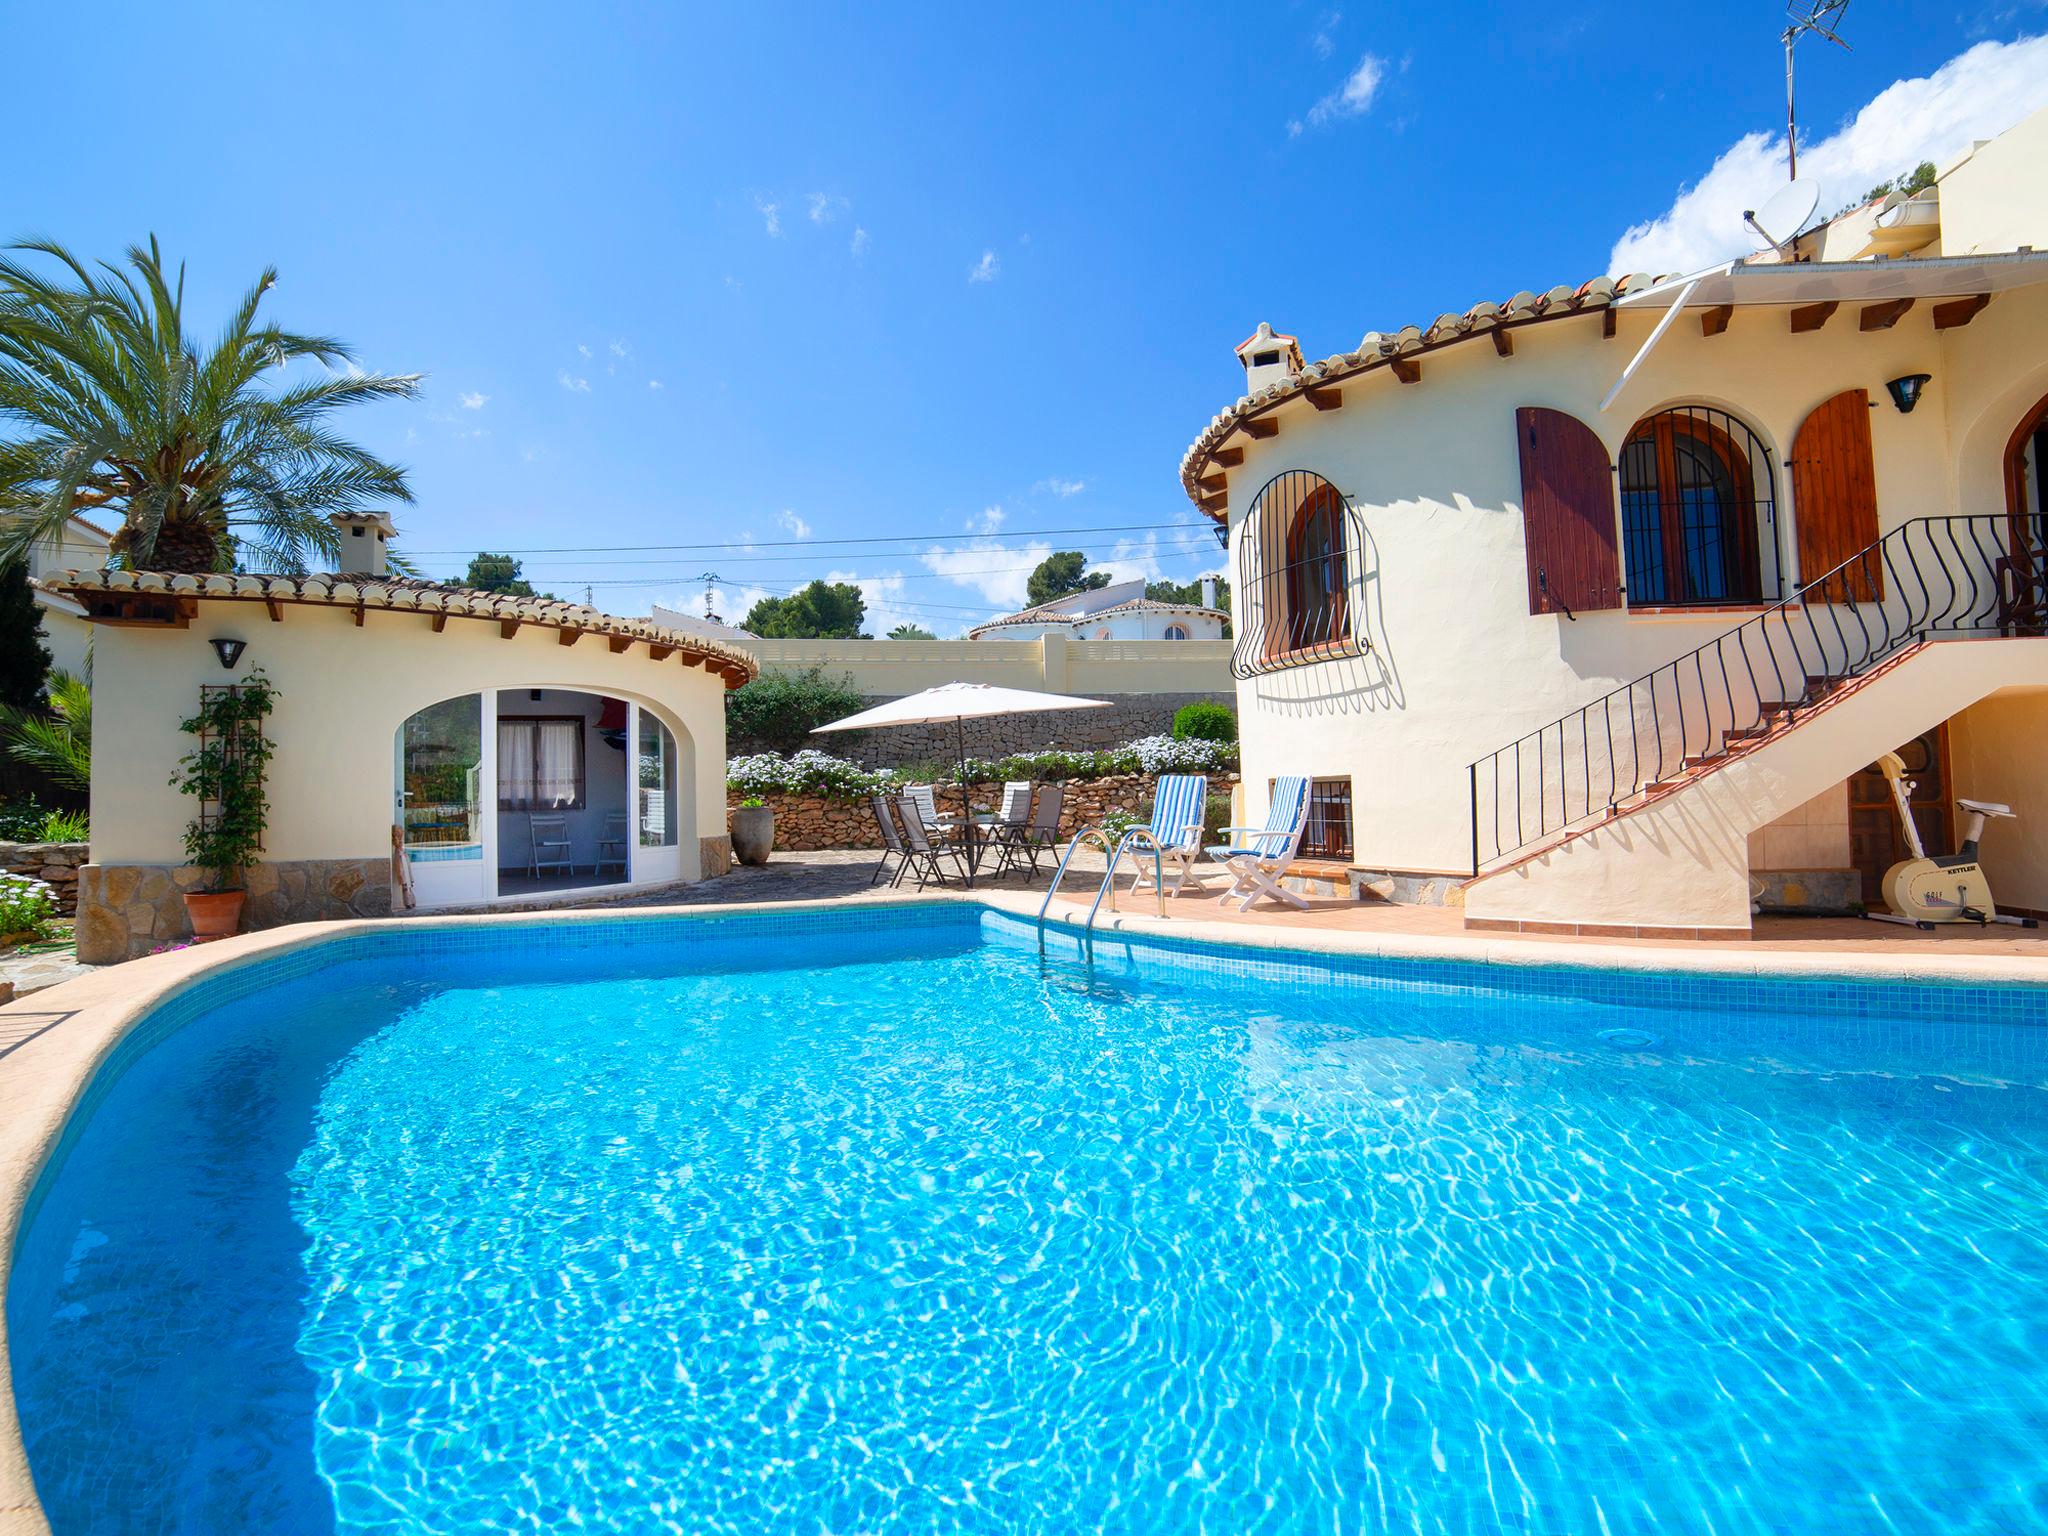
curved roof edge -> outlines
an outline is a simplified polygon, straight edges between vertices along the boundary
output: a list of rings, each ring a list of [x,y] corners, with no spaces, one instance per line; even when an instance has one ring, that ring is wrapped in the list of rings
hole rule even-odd
[[[476,618],[640,642],[706,666],[723,677],[729,687],[738,687],[759,674],[758,660],[746,650],[644,620],[616,616],[585,606],[551,599],[486,592],[400,577],[327,575],[291,576],[210,574],[204,576],[128,570],[52,571],[34,581],[34,587],[84,603],[93,618],[91,600],[125,595],[193,600],[258,601]]]
[[[1356,350],[1308,364],[1298,372],[1245,397],[1214,417],[1183,456],[1180,473],[1184,490],[1197,509],[1221,523],[1226,510],[1214,506],[1198,484],[1214,452],[1247,421],[1262,416],[1307,393],[1394,363],[1494,332],[1607,309],[1622,295],[1643,290],[1667,279],[1644,274],[1630,274],[1619,278],[1599,277],[1573,287],[1563,284],[1540,294],[1524,291],[1501,303],[1482,303],[1460,314],[1444,313],[1427,327],[1408,326],[1391,335],[1368,331]]]

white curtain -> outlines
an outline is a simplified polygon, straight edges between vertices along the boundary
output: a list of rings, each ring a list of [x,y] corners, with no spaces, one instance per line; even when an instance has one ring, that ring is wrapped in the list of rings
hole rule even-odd
[[[536,723],[534,797],[537,803],[556,808],[565,808],[580,804],[583,798],[583,786],[580,780],[580,746],[583,727],[581,722],[547,720]]]
[[[533,732],[530,721],[502,721],[498,727],[497,773],[500,806],[511,808],[524,808],[532,804],[534,792]]]
[[[513,720],[499,722],[497,776],[501,809],[562,809],[578,807],[584,799],[581,752],[582,722],[571,720]]]

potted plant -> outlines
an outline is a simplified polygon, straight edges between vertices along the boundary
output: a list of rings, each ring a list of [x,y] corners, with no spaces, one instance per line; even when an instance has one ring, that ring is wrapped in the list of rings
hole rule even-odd
[[[758,866],[767,864],[773,846],[774,836],[774,811],[758,797],[750,797],[741,801],[730,815],[730,833],[735,856],[742,865]]]
[[[199,712],[180,723],[182,730],[198,739],[198,747],[181,759],[172,786],[200,801],[200,812],[187,826],[184,843],[187,859],[205,873],[201,888],[183,894],[195,941],[207,942],[236,932],[246,898],[241,877],[260,850],[268,813],[264,773],[272,748],[262,728],[277,695],[260,671],[236,686],[203,689]]]

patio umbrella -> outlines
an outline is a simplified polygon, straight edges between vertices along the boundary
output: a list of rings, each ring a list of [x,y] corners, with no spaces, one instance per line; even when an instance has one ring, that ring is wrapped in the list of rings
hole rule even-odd
[[[969,798],[964,735],[964,720],[1025,713],[1059,711],[1110,707],[1111,702],[968,682],[942,684],[813,729],[812,735],[904,725],[954,723],[956,730],[963,812],[970,852],[968,880],[971,886],[974,822]]]

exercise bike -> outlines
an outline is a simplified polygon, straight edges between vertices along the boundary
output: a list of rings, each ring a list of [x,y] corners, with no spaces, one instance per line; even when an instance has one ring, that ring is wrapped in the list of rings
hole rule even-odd
[[[1987,878],[1978,860],[1979,842],[1987,819],[2017,819],[2007,805],[1958,798],[1956,805],[1969,815],[1960,853],[1948,856],[1928,857],[1912,814],[1909,798],[1916,782],[1904,776],[1905,762],[1895,753],[1887,752],[1876,763],[1889,782],[1912,857],[1895,863],[1883,876],[1882,892],[1889,911],[1866,913],[1873,920],[1895,923],[1930,931],[1939,923],[1971,922],[1983,925],[2000,923],[2029,928],[2038,927],[2037,920],[1998,913]]]

